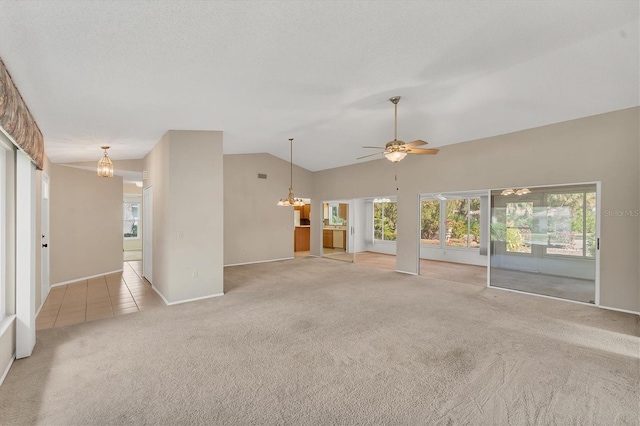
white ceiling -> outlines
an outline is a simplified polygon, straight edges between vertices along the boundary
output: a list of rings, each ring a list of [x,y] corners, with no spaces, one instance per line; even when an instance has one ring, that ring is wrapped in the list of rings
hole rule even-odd
[[[356,157],[372,153],[361,145],[383,145],[393,137],[393,106],[387,98],[399,94],[399,140],[425,139],[432,148],[639,105],[639,1],[510,1],[462,2],[440,1],[135,1],[0,1],[0,54],[45,136],[47,156],[54,162],[97,161],[101,155],[100,145],[111,145],[110,155],[114,160],[142,158],[168,129],[224,130],[224,153],[266,152],[289,160],[289,137],[294,137],[294,163],[313,171],[355,163]]]

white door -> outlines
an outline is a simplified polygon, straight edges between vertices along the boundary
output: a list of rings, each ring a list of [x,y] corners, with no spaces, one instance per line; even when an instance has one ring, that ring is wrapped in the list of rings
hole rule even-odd
[[[50,287],[50,254],[49,243],[50,223],[49,219],[50,205],[50,181],[48,176],[43,173],[42,176],[42,189],[41,212],[41,303],[44,303],[49,293]]]
[[[153,256],[152,257],[153,242],[153,225],[152,221],[153,213],[153,186],[149,186],[143,190],[143,204],[142,208],[143,220],[142,226],[143,252],[143,276],[152,284]]]

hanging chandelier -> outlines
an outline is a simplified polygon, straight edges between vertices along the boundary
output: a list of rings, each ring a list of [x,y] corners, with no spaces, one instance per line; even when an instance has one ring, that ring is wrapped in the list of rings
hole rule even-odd
[[[294,198],[293,187],[293,169],[292,152],[292,148],[293,138],[290,138],[290,184],[288,198],[286,199],[282,199],[276,204],[279,206],[287,206],[285,207],[294,206],[304,206],[305,204],[303,200],[298,198]]]
[[[104,150],[104,155],[99,161],[97,167],[97,175],[101,177],[113,177],[113,164],[108,156],[107,151],[110,147],[108,146],[103,146],[100,148]]]

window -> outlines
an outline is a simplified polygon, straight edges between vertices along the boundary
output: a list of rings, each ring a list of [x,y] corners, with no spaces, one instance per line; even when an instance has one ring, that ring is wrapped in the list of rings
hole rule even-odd
[[[343,225],[346,219],[347,218],[341,217],[340,207],[340,203],[330,203],[329,206],[329,224],[332,225],[339,225],[337,226]]]
[[[124,210],[123,224],[124,234],[124,238],[135,239],[139,238],[138,230],[139,220],[140,202],[126,202],[126,200],[123,204]]]
[[[596,213],[596,192],[579,192],[577,193],[551,193],[546,195],[547,236],[548,238],[546,250],[546,254],[556,255],[588,257],[593,258],[596,250],[595,239]]]
[[[397,208],[396,202],[388,201],[374,201],[373,205],[374,227],[374,240],[391,241],[396,241]]]
[[[421,202],[421,244],[440,245],[440,200],[427,200]]]
[[[479,248],[480,242],[480,198],[458,198],[457,199],[435,200],[422,200],[421,205],[421,243],[426,245],[468,248]],[[445,230],[444,245],[441,239],[441,229]],[[440,212],[445,212],[444,217]]]

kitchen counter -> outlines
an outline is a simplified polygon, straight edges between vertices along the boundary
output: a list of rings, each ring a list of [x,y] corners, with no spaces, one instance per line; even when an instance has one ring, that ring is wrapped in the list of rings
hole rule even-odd
[[[346,226],[335,226],[329,227],[325,226],[323,229],[323,247],[332,248],[346,248]]]
[[[346,231],[347,227],[343,225],[324,225],[323,229],[326,230],[339,230]]]

